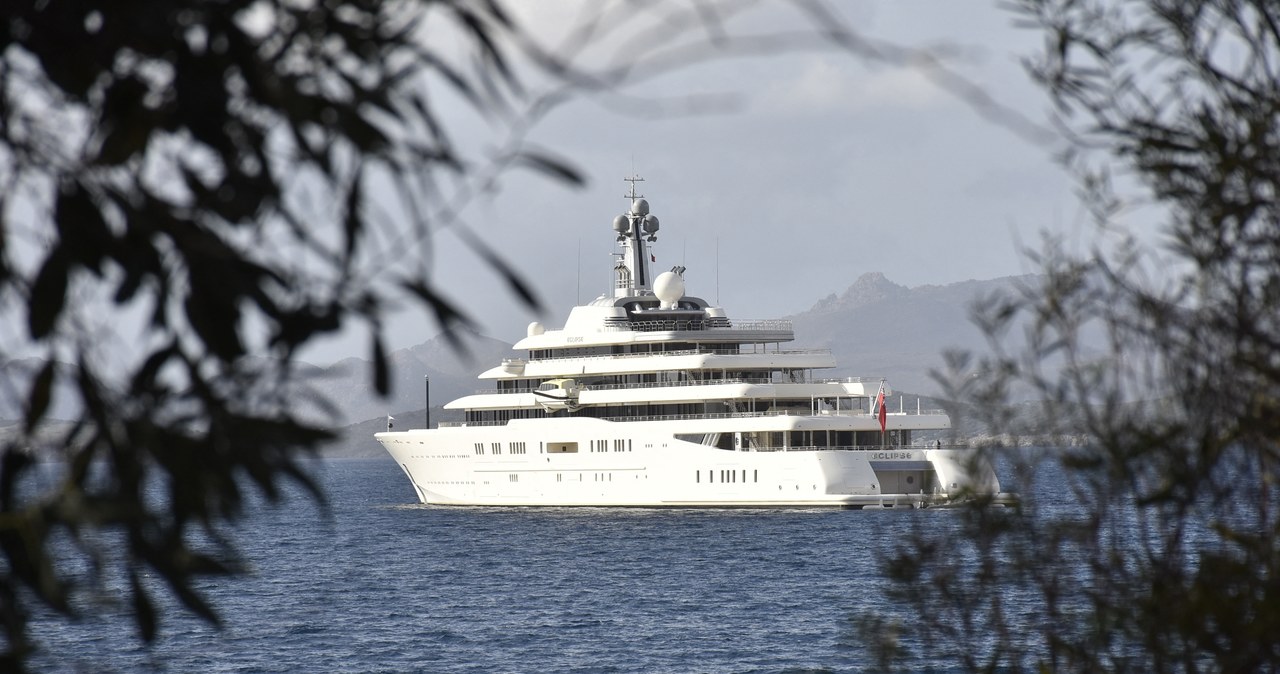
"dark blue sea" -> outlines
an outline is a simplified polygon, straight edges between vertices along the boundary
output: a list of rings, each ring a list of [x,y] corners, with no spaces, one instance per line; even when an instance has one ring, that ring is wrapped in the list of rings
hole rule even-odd
[[[157,642],[145,647],[137,638],[126,609],[107,603],[94,615],[73,622],[42,617],[33,624],[33,635],[45,649],[32,663],[33,670],[57,672],[578,672],[582,673],[681,672],[856,672],[868,669],[868,657],[855,621],[860,614],[910,617],[886,598],[877,560],[898,536],[921,524],[944,531],[957,523],[955,511],[592,509],[483,509],[417,505],[406,477],[390,459],[318,461],[313,471],[330,499],[326,510],[298,490],[281,504],[258,506],[236,529],[236,541],[252,569],[248,576],[203,580],[202,587],[226,623],[218,629],[168,603]]]

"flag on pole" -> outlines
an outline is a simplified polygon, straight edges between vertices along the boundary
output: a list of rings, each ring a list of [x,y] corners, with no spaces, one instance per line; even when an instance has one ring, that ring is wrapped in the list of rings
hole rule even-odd
[[[887,414],[884,402],[885,395],[884,392],[884,385],[882,381],[879,391],[876,404],[878,411],[878,418],[882,433],[886,431]]]
[[[387,429],[388,431],[392,430],[393,426],[394,417],[390,415],[387,415]]]

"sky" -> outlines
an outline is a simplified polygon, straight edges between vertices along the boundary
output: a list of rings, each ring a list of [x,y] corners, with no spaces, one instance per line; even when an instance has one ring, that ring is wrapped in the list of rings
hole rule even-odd
[[[497,190],[468,202],[458,222],[490,244],[530,283],[548,311],[538,316],[521,305],[502,280],[453,231],[436,232],[432,245],[431,274],[489,337],[515,342],[533,319],[559,328],[571,307],[607,290],[616,246],[610,222],[627,207],[625,177],[634,173],[662,226],[653,249],[659,271],[683,264],[688,293],[725,307],[731,318],[774,318],[802,312],[830,293],[840,293],[864,273],[878,272],[909,288],[1033,272],[1021,249],[1036,245],[1044,231],[1078,243],[1089,237],[1070,176],[1053,161],[1054,146],[1018,132],[932,80],[918,66],[879,64],[835,48],[811,48],[754,57],[729,56],[696,62],[607,95],[585,93],[552,110],[529,130],[526,141],[567,160],[588,180],[584,188],[569,187],[527,170],[513,169],[499,177]],[[1035,31],[1014,27],[1014,16],[990,3],[905,2],[838,2],[841,19],[865,37],[946,54],[948,67],[1006,109],[1045,127],[1050,102],[1019,65],[1042,43]],[[520,21],[549,44],[557,44],[582,9],[576,1],[512,3]],[[443,121],[481,152],[500,145],[504,129],[460,107]],[[389,321],[388,346],[395,349],[417,345],[440,332],[428,315],[410,308]],[[765,2],[759,11],[727,23],[726,30],[788,32],[797,15]],[[318,364],[367,354],[367,337],[346,334],[314,347],[303,357]],[[689,100],[733,101],[706,112],[649,114],[653,102]],[[619,57],[617,48],[646,42],[613,37],[580,57],[594,65]]]

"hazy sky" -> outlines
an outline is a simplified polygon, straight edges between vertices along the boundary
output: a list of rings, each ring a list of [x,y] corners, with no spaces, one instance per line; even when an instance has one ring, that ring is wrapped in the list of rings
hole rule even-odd
[[[931,82],[918,68],[879,65],[830,48],[756,58],[728,58],[690,66],[627,90],[639,100],[727,94],[739,96],[740,109],[709,114],[632,115],[618,110],[617,97],[584,96],[558,108],[535,126],[528,139],[570,160],[590,181],[584,189],[572,189],[524,170],[503,175],[498,192],[469,203],[460,222],[496,247],[533,284],[549,311],[540,318],[521,308],[498,277],[452,233],[441,233],[434,241],[433,274],[490,336],[513,342],[535,318],[558,328],[576,300],[588,300],[607,289],[615,244],[610,221],[626,208],[624,175],[643,175],[642,190],[662,224],[654,250],[660,271],[682,263],[689,293],[723,305],[732,318],[771,318],[803,311],[828,294],[842,291],[863,273],[877,271],[908,287],[992,278],[1031,271],[1017,248],[1037,242],[1042,230],[1079,240],[1085,230],[1069,176],[1051,160],[1052,147],[1037,144],[978,113],[971,104]],[[1013,27],[1013,16],[989,3],[916,1],[852,2],[837,3],[845,21],[865,36],[910,47],[946,48],[949,66],[1001,104],[1041,123],[1049,102],[1018,65],[1041,44],[1036,32]],[[577,14],[574,1],[515,3],[523,20],[552,44]],[[411,310],[392,321],[390,347],[401,348],[423,342],[439,331],[426,316]],[[456,118],[445,120],[478,145],[497,144],[500,133],[460,108]],[[366,339],[334,340],[306,354],[316,362],[367,355]],[[747,17],[741,30],[784,29],[790,13],[770,10]]]

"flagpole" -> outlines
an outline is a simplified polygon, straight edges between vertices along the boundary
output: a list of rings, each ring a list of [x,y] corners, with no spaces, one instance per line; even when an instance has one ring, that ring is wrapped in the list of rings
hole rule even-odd
[[[424,414],[426,423],[425,428],[430,430],[430,393],[429,376],[424,375],[424,381],[425,393],[424,397],[425,405]]]

